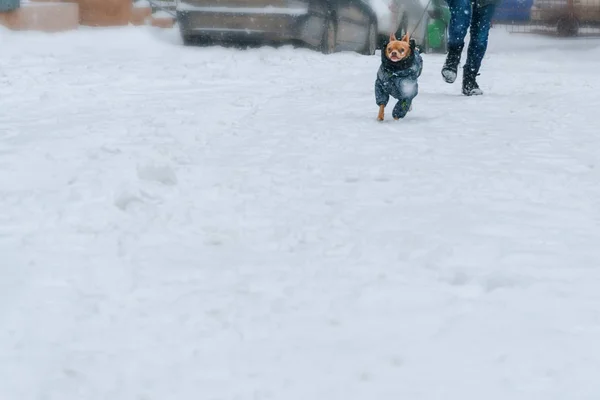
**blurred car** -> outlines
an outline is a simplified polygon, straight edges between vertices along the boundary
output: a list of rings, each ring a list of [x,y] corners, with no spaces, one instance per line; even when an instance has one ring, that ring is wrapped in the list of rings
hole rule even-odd
[[[20,0],[0,0],[0,12],[7,12],[16,10],[21,7]]]
[[[236,44],[248,42],[295,43],[318,49],[327,54],[337,51],[355,51],[369,55],[375,54],[377,47],[377,16],[364,0],[181,0],[177,7],[177,20],[184,43],[189,44],[205,40]]]
[[[447,6],[444,1],[412,0],[367,0],[377,15],[378,31],[378,40],[380,45],[387,40],[391,32],[395,32],[398,36],[407,32],[414,38],[421,51],[427,52],[435,48],[445,52],[446,27],[449,16],[449,11]],[[434,44],[431,39],[435,36],[436,39]],[[440,28],[444,31],[439,33]]]
[[[535,0],[531,9],[531,20],[538,23],[548,25],[555,25],[559,34],[567,36],[577,35],[580,24],[593,25],[600,25],[600,0],[574,0],[570,9],[568,0]]]
[[[501,0],[496,9],[494,16],[494,22],[522,22],[530,20],[531,9],[533,4],[533,0]]]

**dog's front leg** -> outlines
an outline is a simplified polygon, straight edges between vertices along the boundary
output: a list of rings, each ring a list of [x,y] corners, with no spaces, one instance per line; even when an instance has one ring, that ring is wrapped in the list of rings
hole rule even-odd
[[[381,121],[385,120],[384,119],[384,115],[385,105],[383,105],[383,104],[379,106],[378,120]]]

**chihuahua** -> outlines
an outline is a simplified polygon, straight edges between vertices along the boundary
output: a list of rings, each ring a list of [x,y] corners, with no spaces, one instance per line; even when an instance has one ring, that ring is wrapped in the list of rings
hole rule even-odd
[[[411,39],[408,33],[400,40],[392,33],[387,44],[382,51],[382,59],[375,83],[375,92],[376,102],[379,107],[378,120],[383,121],[386,106],[390,96],[398,100],[393,110],[393,119],[398,120],[405,117],[408,112],[412,109],[412,102],[418,93],[418,79],[421,74],[423,66],[423,61],[419,52],[416,48],[415,40]]]

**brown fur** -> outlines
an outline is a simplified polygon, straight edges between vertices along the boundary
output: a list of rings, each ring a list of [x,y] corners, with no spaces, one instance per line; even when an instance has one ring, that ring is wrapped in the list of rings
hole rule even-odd
[[[400,40],[396,40],[395,34],[392,33],[390,36],[390,40],[386,48],[386,57],[393,62],[397,62],[402,60],[410,56],[412,51],[411,51],[409,42],[410,38],[408,33]]]
[[[393,32],[390,36],[389,42],[385,50],[385,54],[387,58],[393,62],[397,62],[402,60],[410,56],[412,52],[410,45],[410,37],[408,33],[400,40],[398,40]],[[384,120],[384,112],[385,106],[380,105],[379,109],[378,118],[379,122]]]
[[[383,121],[384,119],[384,113],[385,107],[384,105],[380,105],[379,108],[378,119],[379,121]]]

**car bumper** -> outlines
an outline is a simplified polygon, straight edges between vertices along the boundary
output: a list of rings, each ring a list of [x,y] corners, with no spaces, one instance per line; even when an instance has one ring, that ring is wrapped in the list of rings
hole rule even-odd
[[[295,39],[301,35],[301,28],[308,13],[308,9],[298,8],[294,9],[284,8],[280,9],[271,7],[255,8],[203,7],[197,7],[181,3],[177,10],[177,18],[182,34],[186,36],[197,36],[219,40],[236,39],[234,40],[251,39],[269,40],[278,41]]]

